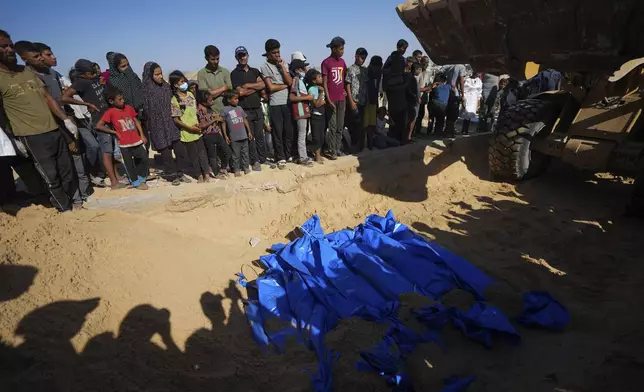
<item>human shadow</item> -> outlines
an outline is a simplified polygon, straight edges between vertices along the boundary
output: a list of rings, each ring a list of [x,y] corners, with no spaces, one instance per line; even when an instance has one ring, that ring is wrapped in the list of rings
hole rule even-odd
[[[79,363],[79,358],[70,340],[82,329],[86,316],[90,313],[99,305],[99,298],[93,298],[82,301],[58,301],[39,308],[26,315],[20,322],[14,334],[23,338],[25,342],[12,349],[12,354],[9,362],[3,362],[0,367],[4,370],[0,373],[0,390],[13,391],[68,391],[75,390],[75,376]]]
[[[410,202],[422,202],[428,199],[428,177],[437,176],[455,163],[463,162],[471,173],[482,179],[486,180],[490,178],[487,166],[487,152],[490,134],[477,134],[475,135],[443,140],[427,139],[396,148],[362,153],[358,155],[359,164],[357,171],[361,176],[361,188],[369,193],[383,195],[399,201]]]
[[[8,264],[0,264],[0,302],[7,301],[17,298],[29,290],[37,274],[38,269],[32,266]]]
[[[578,171],[562,166],[554,166],[548,175],[511,187],[501,188],[493,194],[453,202],[448,211],[431,222],[414,221],[412,227],[432,240],[458,254],[490,275],[499,283],[488,292],[488,299],[508,315],[517,315],[521,309],[521,293],[531,290],[545,290],[563,303],[571,313],[572,323],[564,334],[547,334],[529,329],[522,329],[523,346],[520,350],[504,351],[493,354],[464,346],[452,347],[457,356],[469,358],[467,365],[457,364],[453,358],[446,357],[433,363],[438,368],[458,368],[465,372],[477,372],[476,368],[503,369],[504,374],[519,374],[526,369],[542,378],[528,390],[554,389],[599,391],[608,390],[633,390],[643,369],[637,355],[644,349],[644,340],[638,331],[644,318],[630,314],[632,309],[638,308],[639,298],[631,294],[641,290],[643,242],[641,222],[621,217],[622,206],[629,198],[632,187],[621,181]],[[495,379],[489,385],[502,390],[516,390],[517,377],[507,377],[503,380]]]

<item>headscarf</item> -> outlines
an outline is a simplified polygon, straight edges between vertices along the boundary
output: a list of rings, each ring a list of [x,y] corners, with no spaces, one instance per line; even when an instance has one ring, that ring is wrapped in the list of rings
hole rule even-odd
[[[143,106],[145,115],[151,138],[153,148],[158,151],[171,145],[173,141],[179,140],[179,131],[172,118],[171,111],[171,101],[173,93],[170,84],[164,80],[159,85],[153,80],[154,70],[160,66],[154,62],[148,62],[144,65],[143,76]]]
[[[110,71],[109,84],[114,87],[119,89],[123,94],[126,104],[131,105],[137,112],[143,108],[143,102],[142,81],[134,72],[130,66],[125,72],[120,72],[117,67],[126,56],[120,53],[112,53],[108,55],[108,59]]]

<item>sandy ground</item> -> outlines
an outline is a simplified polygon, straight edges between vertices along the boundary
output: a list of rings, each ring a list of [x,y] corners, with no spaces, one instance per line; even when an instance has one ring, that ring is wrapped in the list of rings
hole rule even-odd
[[[315,370],[315,355],[295,344],[283,355],[262,352],[253,342],[241,308],[244,293],[232,282],[240,269],[251,278],[261,270],[252,263],[274,242],[286,242],[294,228],[315,213],[328,231],[356,225],[371,213],[383,214],[391,208],[399,220],[466,258],[500,282],[488,292],[490,300],[510,317],[518,316],[522,291],[547,290],[569,308],[573,320],[567,332],[553,333],[519,327],[523,340],[518,347],[499,342],[489,351],[448,328],[444,335],[448,347],[445,353],[433,344],[420,345],[407,362],[417,391],[440,391],[443,378],[452,375],[476,375],[471,391],[640,391],[637,378],[644,369],[641,289],[644,279],[642,223],[619,217],[631,191],[626,181],[609,175],[592,176],[555,164],[544,177],[516,186],[488,181],[485,138],[461,139],[449,148],[415,145],[343,159],[313,168],[291,167],[286,171],[269,170],[240,179],[175,187],[155,183],[150,191],[99,191],[87,211],[61,214],[36,206],[0,213],[0,335],[5,343],[0,349],[0,391],[307,391],[312,389],[306,370]],[[359,351],[378,342],[386,327],[359,320],[347,320],[327,337],[328,345],[343,352],[334,370],[334,391],[389,390],[377,376],[355,372]],[[452,292],[445,301],[465,309],[473,301],[467,293]],[[425,301],[421,298],[405,297],[402,318],[411,320],[409,310]],[[254,249],[248,242],[252,236],[262,240]]]

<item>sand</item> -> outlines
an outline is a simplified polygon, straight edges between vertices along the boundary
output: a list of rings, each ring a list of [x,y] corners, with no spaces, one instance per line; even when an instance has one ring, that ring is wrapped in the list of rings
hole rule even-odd
[[[518,327],[523,339],[518,347],[499,342],[489,351],[448,327],[444,335],[447,349],[444,353],[435,344],[421,344],[407,362],[417,391],[441,390],[443,378],[453,375],[476,375],[471,391],[640,391],[636,378],[644,368],[641,288],[644,283],[642,223],[619,217],[631,191],[627,180],[606,174],[597,176],[554,165],[544,177],[516,186],[488,181],[485,138],[462,139],[448,148],[419,145],[349,157],[310,169],[295,166],[286,171],[266,171],[235,180],[172,187],[161,183],[145,193],[135,190],[99,191],[87,211],[61,214],[36,206],[0,213],[0,335],[5,342],[0,351],[0,391],[311,391],[307,370],[315,370],[315,355],[295,343],[282,355],[262,352],[253,341],[242,311],[243,289],[233,282],[240,269],[251,279],[261,271],[253,262],[273,243],[287,241],[295,228],[313,214],[319,214],[327,231],[357,225],[370,213],[384,214],[391,208],[399,220],[464,257],[500,282],[488,292],[491,302],[512,318],[520,312],[520,294],[527,290],[548,290],[571,311],[572,323],[566,332],[556,333]],[[378,376],[355,372],[359,351],[377,343],[386,327],[359,320],[346,320],[326,339],[329,346],[343,352],[334,370],[334,391],[389,390]],[[422,298],[404,296],[401,316],[411,324],[410,310],[426,301]],[[463,291],[448,294],[446,302],[466,309],[473,299]],[[261,239],[257,247],[248,245],[252,236]]]

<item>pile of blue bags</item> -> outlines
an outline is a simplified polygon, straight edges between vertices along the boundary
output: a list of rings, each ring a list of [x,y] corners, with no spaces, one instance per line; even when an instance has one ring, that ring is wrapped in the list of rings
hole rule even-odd
[[[332,391],[332,368],[340,353],[325,348],[325,334],[337,326],[341,319],[355,317],[390,325],[380,344],[361,353],[362,361],[357,364],[358,370],[376,372],[396,391],[413,391],[413,385],[404,370],[404,359],[419,343],[434,342],[441,345],[439,333],[448,322],[468,337],[491,348],[493,337],[502,337],[516,342],[520,340],[519,333],[501,311],[485,302],[484,291],[494,281],[465,260],[434,243],[430,243],[404,225],[396,221],[391,211],[385,217],[371,215],[360,226],[324,235],[318,216],[313,216],[301,226],[303,236],[287,244],[273,244],[272,253],[259,258],[267,271],[251,283],[240,274],[239,283],[249,287],[249,299],[245,303],[245,311],[257,344],[282,351],[288,337],[295,337],[316,352],[319,361],[317,374],[312,375],[314,390],[318,392]],[[562,330],[569,321],[569,315],[565,308],[545,292],[529,292],[524,294],[524,309],[516,321],[532,326]],[[427,329],[422,335],[408,328],[397,317],[399,296],[406,293],[418,293],[437,301],[434,305],[415,309],[414,313]],[[442,297],[456,287],[473,295],[476,301],[467,312],[440,304]],[[445,380],[445,392],[464,391],[475,377],[452,378]],[[273,331],[265,329],[266,322],[274,318],[282,320],[284,327]]]

